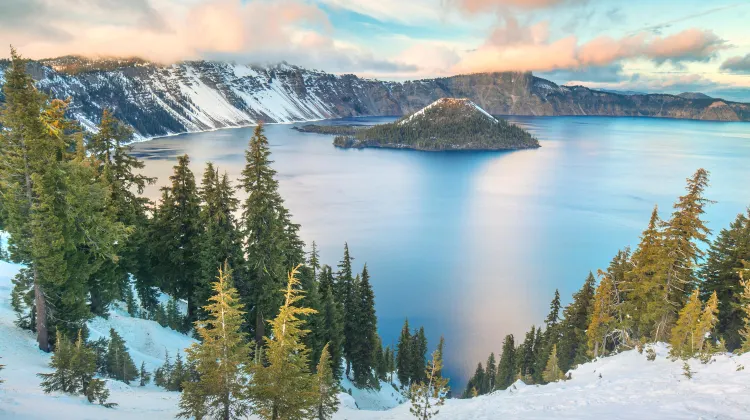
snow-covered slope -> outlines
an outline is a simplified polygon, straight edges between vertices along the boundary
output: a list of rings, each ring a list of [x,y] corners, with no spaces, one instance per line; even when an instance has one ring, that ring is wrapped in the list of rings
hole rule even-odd
[[[6,382],[0,385],[0,419],[127,419],[138,418],[142,420],[174,418],[178,412],[180,393],[168,392],[152,383],[144,387],[107,379],[107,385],[111,393],[110,401],[119,404],[114,410],[87,403],[86,398],[56,393],[45,395],[39,386],[40,380],[35,374],[50,372],[48,365],[51,356],[37,349],[34,335],[18,328],[14,324],[16,317],[10,306],[11,279],[19,267],[0,261],[0,364],[7,365],[0,373],[0,378]],[[115,307],[107,319],[97,317],[88,323],[91,338],[108,337],[110,328],[114,328],[124,339],[136,366],[144,362],[147,370],[152,372],[164,363],[164,355],[167,350],[173,361],[178,351],[184,356],[184,350],[195,341],[191,338],[151,321],[130,317],[123,307]],[[360,410],[386,410],[394,407],[405,400],[388,384],[382,382],[380,391],[356,389],[347,380],[342,385],[353,394],[340,393],[342,418],[355,418]],[[3,244],[0,231],[0,246]]]

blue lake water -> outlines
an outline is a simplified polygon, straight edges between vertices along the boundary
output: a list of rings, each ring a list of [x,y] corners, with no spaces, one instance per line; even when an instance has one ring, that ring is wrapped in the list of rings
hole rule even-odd
[[[348,242],[358,270],[366,261],[373,279],[381,337],[386,344],[396,341],[405,316],[412,326],[424,325],[432,348],[441,334],[446,338],[447,372],[460,387],[479,360],[485,360],[490,351],[499,352],[504,335],[514,333],[518,342],[531,325],[542,322],[556,287],[567,303],[589,272],[605,267],[620,247],[635,246],[655,203],[666,218],[677,196],[683,194],[684,180],[701,166],[712,172],[707,197],[717,201],[705,214],[711,228],[719,231],[750,204],[750,124],[702,122],[643,118],[565,117],[509,117],[512,121],[527,128],[540,139],[542,149],[510,152],[425,152],[381,149],[347,150],[333,148],[331,136],[299,133],[286,125],[266,126],[282,194],[308,245],[315,239],[324,262],[333,266],[341,259],[344,241]],[[159,185],[146,190],[151,199],[158,198],[158,186],[166,184],[177,155],[188,153],[199,181],[206,161],[212,161],[237,180],[244,162],[243,152],[254,128],[240,128],[162,138],[135,145],[137,154],[146,160],[146,173],[159,177]],[[327,123],[386,122],[393,118],[361,118]]]

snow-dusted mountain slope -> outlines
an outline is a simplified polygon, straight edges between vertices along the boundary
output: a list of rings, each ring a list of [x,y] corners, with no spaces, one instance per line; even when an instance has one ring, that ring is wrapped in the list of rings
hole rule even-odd
[[[113,109],[117,117],[133,126],[140,138],[253,124],[259,121],[278,123],[353,116],[398,116],[410,114],[441,98],[468,98],[492,115],[583,115],[646,116],[731,121],[750,120],[750,106],[711,98],[705,99],[667,95],[623,95],[575,87],[561,86],[528,73],[486,73],[402,82],[394,82],[365,79],[352,75],[336,75],[285,64],[262,67],[223,62],[193,61],[162,65],[136,59],[111,59],[93,60],[77,57],[61,58],[30,62],[28,67],[41,89],[58,98],[71,98],[71,114],[89,129],[96,125],[104,107]],[[0,60],[0,85],[10,62]]]
[[[694,359],[689,362],[695,376],[688,380],[682,373],[682,363],[667,359],[668,348],[660,344],[656,348],[656,361],[647,361],[646,356],[634,350],[585,364],[572,371],[572,380],[541,386],[525,386],[520,381],[509,389],[469,400],[449,400],[435,420],[484,420],[507,419],[530,420],[575,419],[585,420],[618,419],[666,419],[670,420],[707,419],[750,419],[750,352],[741,356],[719,355],[706,365]],[[56,393],[46,395],[41,391],[36,373],[48,372],[49,355],[37,350],[33,335],[16,327],[13,323],[15,316],[10,307],[9,298],[12,277],[18,267],[0,262],[0,363],[7,365],[0,376],[6,382],[0,385],[0,419],[138,419],[142,420],[174,418],[178,411],[179,393],[166,391],[151,384],[145,387],[129,386],[121,382],[108,380],[107,385],[111,392],[110,400],[120,404],[114,410],[87,403],[84,398]],[[96,319],[90,325],[94,334],[105,334],[111,326],[122,334],[137,365],[143,360],[150,371],[161,365],[164,348],[173,353],[191,343],[187,337],[149,321],[130,318],[124,311],[116,310],[108,320]],[[412,418],[408,402],[395,406],[403,400],[388,384],[383,384],[379,392],[352,391],[353,396],[340,393],[341,407],[334,420],[391,420]],[[357,406],[370,409],[380,409],[385,411],[358,410]]]

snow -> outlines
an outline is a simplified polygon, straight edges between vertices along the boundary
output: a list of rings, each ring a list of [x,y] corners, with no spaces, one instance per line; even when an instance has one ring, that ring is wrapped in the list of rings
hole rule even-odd
[[[542,386],[525,384],[519,380],[508,389],[469,400],[449,400],[440,410],[437,420],[478,420],[511,419],[528,420],[561,419],[597,420],[606,419],[665,419],[669,420],[696,419],[750,419],[750,353],[739,356],[727,354],[717,355],[706,365],[693,358],[689,363],[694,374],[691,380],[683,376],[683,363],[668,359],[668,346],[658,343],[654,348],[657,356],[655,361],[648,361],[645,355],[633,350],[587,363],[571,371],[572,379]],[[17,272],[18,266],[0,262],[0,362],[6,365],[0,376],[6,382],[0,385],[0,419],[155,419],[174,418],[178,411],[179,393],[166,391],[151,384],[145,387],[130,386],[118,381],[106,380],[111,393],[110,400],[119,404],[114,410],[91,404],[81,397],[56,393],[45,395],[40,388],[37,373],[48,372],[49,355],[38,350],[33,335],[14,326],[15,315],[10,306],[11,277]],[[150,321],[132,318],[120,306],[112,311],[108,319],[96,318],[89,323],[93,338],[107,335],[110,327],[122,335],[137,366],[143,361],[151,372],[163,363],[163,353],[166,348],[172,357],[194,341],[190,338]],[[381,390],[361,390],[354,388],[347,379],[341,385],[353,394],[338,394],[342,405],[334,420],[390,420],[411,418],[408,401],[389,384],[381,383]]]
[[[436,106],[440,106],[444,105],[451,106],[467,106],[480,112],[494,122],[497,123],[497,119],[476,104],[472,101],[468,99],[442,98],[437,100],[418,111],[401,120],[398,124],[401,125],[405,124],[414,119],[424,115],[426,111]]]

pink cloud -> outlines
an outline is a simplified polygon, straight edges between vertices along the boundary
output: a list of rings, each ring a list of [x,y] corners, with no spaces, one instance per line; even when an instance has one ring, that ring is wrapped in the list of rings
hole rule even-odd
[[[448,0],[451,4],[466,12],[473,14],[511,7],[515,8],[534,9],[546,8],[562,4],[571,3],[580,3],[586,0]]]

